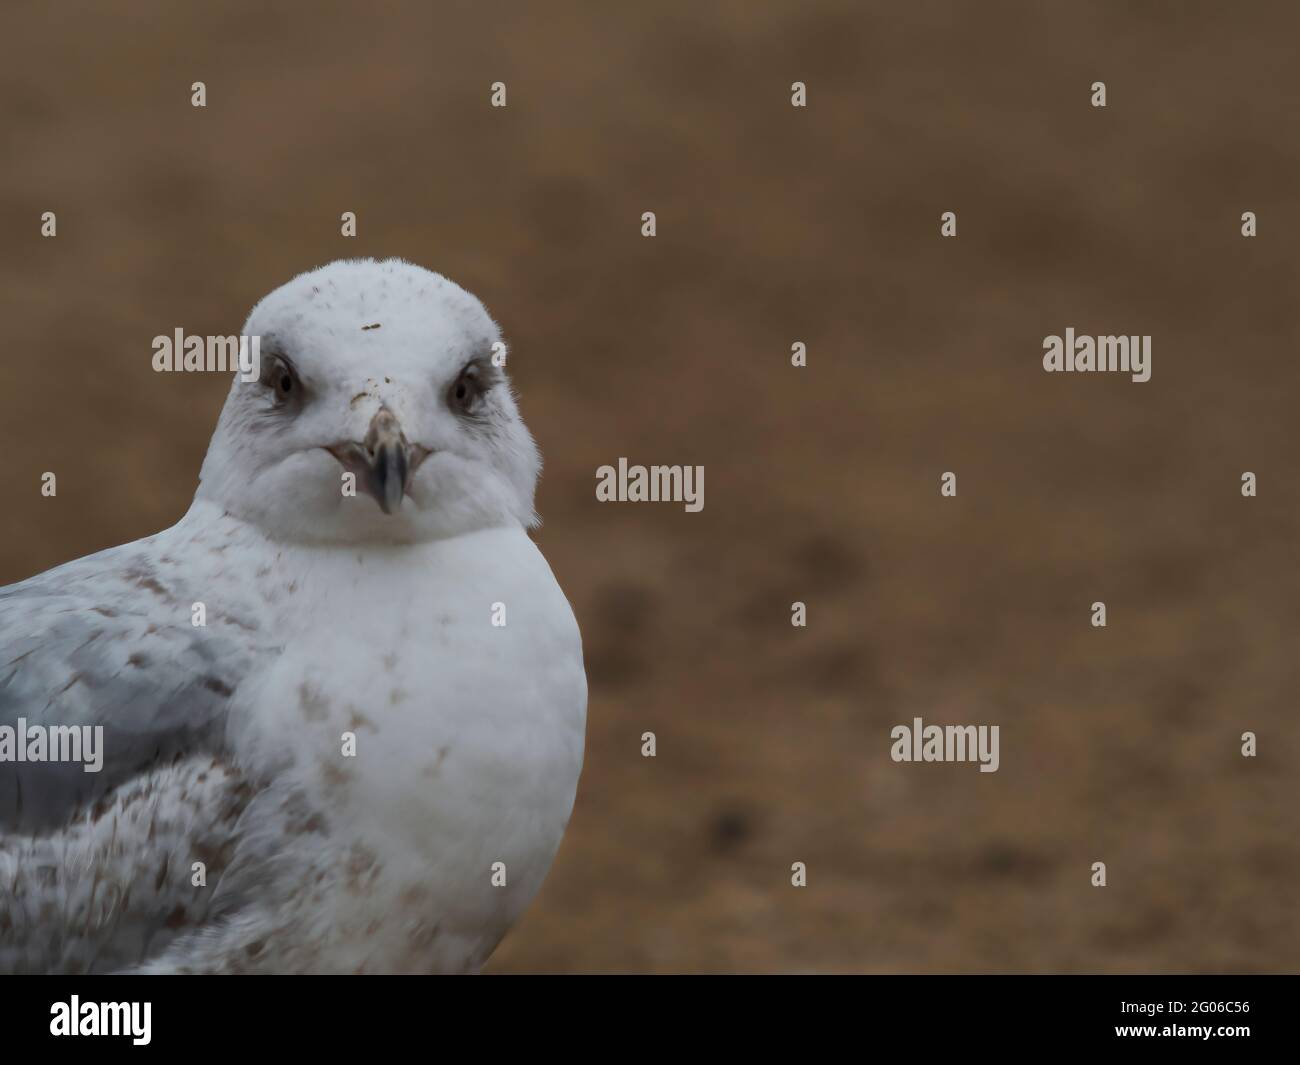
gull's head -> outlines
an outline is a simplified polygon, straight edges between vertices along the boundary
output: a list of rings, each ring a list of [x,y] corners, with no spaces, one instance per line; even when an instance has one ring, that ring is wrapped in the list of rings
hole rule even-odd
[[[249,382],[236,376],[201,471],[199,496],[256,525],[273,539],[308,542],[412,542],[446,537],[496,525],[532,525],[534,490],[540,466],[538,451],[518,412],[505,372],[500,332],[478,299],[444,277],[400,260],[338,261],[301,275],[267,295],[252,310],[242,334],[260,338],[260,378]]]

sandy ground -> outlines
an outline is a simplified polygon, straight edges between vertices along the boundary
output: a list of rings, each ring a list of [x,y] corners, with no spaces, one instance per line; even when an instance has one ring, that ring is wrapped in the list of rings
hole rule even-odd
[[[1143,971],[1300,969],[1297,688],[1300,679],[1295,312],[1300,152],[1295,8],[1286,4],[677,4],[633,15],[630,5],[14,4],[6,9],[0,89],[1,582],[170,525],[185,510],[227,383],[211,376],[152,374],[150,339],[161,332],[235,333],[257,297],[301,270],[344,255],[401,255],[445,273],[481,296],[506,329],[523,410],[546,455],[538,537],[583,625],[591,687],[588,758],[570,830],[544,891],[489,965],[490,971]],[[1041,339],[1070,325],[1080,333],[1153,335],[1152,381],[1043,374]],[[1000,725],[1001,769],[891,763],[889,728],[913,720]],[[618,459],[706,466],[706,508],[596,503],[595,468]],[[38,495],[43,470],[59,472],[58,499]],[[943,210],[958,212],[958,239],[939,238]],[[39,237],[43,210],[58,212],[58,238]],[[808,108],[789,106],[791,81],[808,83]],[[789,625],[791,601],[808,603],[807,629]],[[1242,731],[1258,733],[1259,757],[1240,757]],[[958,473],[958,498],[939,497],[944,470]],[[1241,238],[1242,211],[1258,213],[1259,237]],[[508,84],[508,108],[487,107],[496,80]],[[189,106],[193,81],[207,81],[208,108]],[[360,216],[355,240],[338,234],[344,210]],[[1088,106],[1093,81],[1107,82],[1108,107]],[[1258,498],[1240,497],[1243,470],[1258,474]],[[658,758],[640,757],[643,731],[657,732]],[[791,862],[807,862],[808,887],[790,886]],[[1093,600],[1108,605],[1106,629],[1088,624]],[[808,368],[789,366],[794,341],[808,344]],[[657,212],[659,236],[639,236],[645,210]],[[1108,887],[1089,885],[1097,860],[1108,863]]]

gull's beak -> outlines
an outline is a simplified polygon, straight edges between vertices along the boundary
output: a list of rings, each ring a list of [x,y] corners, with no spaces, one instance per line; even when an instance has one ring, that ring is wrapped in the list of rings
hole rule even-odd
[[[363,443],[350,442],[333,446],[328,449],[347,470],[355,474],[359,485],[375,499],[384,513],[390,515],[398,510],[414,469],[422,455],[414,455],[397,418],[387,407],[381,407],[372,420]]]

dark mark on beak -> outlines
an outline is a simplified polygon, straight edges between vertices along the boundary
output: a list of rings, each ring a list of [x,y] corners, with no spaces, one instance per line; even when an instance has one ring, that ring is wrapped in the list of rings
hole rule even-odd
[[[355,475],[359,486],[375,499],[385,514],[391,515],[399,509],[414,470],[428,453],[427,449],[410,446],[397,419],[387,407],[382,407],[373,418],[363,443],[351,442],[335,445],[327,449],[347,470]]]

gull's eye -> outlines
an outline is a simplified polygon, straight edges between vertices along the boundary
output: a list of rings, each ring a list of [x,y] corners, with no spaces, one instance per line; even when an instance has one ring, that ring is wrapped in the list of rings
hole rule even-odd
[[[282,407],[300,400],[302,387],[294,370],[287,360],[279,356],[264,356],[261,378],[261,383],[271,390],[275,407]]]
[[[449,389],[447,399],[448,406],[456,414],[471,415],[477,412],[487,388],[481,369],[472,363],[462,370]]]

